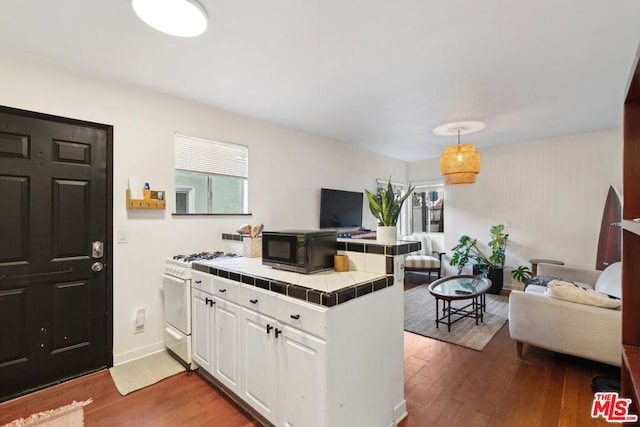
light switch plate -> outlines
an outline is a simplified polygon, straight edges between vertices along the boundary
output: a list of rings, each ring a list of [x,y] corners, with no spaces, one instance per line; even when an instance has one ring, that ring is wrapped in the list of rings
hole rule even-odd
[[[128,234],[127,230],[118,230],[117,237],[117,242],[120,243],[128,243]]]

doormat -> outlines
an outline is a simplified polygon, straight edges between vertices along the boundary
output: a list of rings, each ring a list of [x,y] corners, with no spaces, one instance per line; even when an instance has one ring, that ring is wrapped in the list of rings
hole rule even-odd
[[[163,351],[113,367],[109,369],[113,382],[121,395],[125,395],[139,389],[146,387],[178,373],[187,370],[184,366],[171,356],[168,352],[163,350]]]
[[[70,404],[62,407],[33,414],[27,418],[21,418],[4,425],[3,427],[43,426],[50,427],[73,427],[84,426],[84,416],[83,407],[91,403],[93,399],[91,399],[81,402],[74,401]]]
[[[480,351],[485,347],[506,322],[508,317],[508,297],[502,295],[486,294],[486,310],[484,314],[484,321],[476,325],[474,319],[466,318],[460,320],[451,325],[451,332],[447,332],[447,326],[442,324],[437,329],[435,324],[436,312],[436,306],[435,297],[430,294],[428,290],[429,283],[404,291],[404,329],[410,332]],[[468,304],[470,300],[452,301],[452,308],[458,304]]]

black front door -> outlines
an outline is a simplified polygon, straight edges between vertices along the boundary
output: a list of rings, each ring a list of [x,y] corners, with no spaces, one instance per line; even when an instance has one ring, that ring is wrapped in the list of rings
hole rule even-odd
[[[0,107],[0,401],[45,386],[111,365],[112,316],[110,260],[111,230],[111,173],[112,127]]]

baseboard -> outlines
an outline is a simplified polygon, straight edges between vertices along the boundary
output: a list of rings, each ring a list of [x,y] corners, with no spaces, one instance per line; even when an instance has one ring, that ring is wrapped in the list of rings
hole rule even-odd
[[[399,425],[401,421],[405,419],[408,415],[406,405],[406,401],[407,400],[403,399],[400,404],[397,405],[394,409],[394,417],[395,425]]]
[[[119,354],[114,354],[114,366],[118,366],[118,365],[156,353],[165,349],[164,341],[160,341],[150,345]]]

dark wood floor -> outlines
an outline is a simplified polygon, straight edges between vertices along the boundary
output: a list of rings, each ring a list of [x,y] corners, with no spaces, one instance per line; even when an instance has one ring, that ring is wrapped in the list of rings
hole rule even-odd
[[[612,425],[601,419],[595,420],[589,417],[593,395],[590,388],[591,378],[598,375],[619,375],[619,369],[581,359],[561,355],[540,349],[525,347],[525,362],[517,358],[515,346],[505,325],[481,352],[405,332],[405,393],[409,415],[399,427],[444,426],[558,426],[575,427]],[[93,403],[85,407],[85,422],[87,426],[203,426],[241,427],[258,425],[252,419],[197,374],[181,373],[149,387],[121,397],[106,370],[85,377],[64,383],[33,394],[0,404],[0,426],[16,418],[93,397]]]

